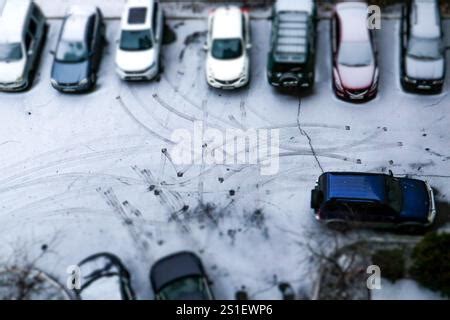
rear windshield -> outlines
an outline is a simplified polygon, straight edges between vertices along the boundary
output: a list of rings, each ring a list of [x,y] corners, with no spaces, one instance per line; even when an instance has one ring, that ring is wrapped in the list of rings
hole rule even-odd
[[[22,51],[22,47],[20,43],[7,43],[3,44],[0,44],[0,61],[4,62],[15,61],[22,59],[23,55]]]
[[[153,46],[150,28],[146,30],[139,30],[135,31],[125,30],[122,31],[120,41],[120,49],[126,51],[133,51],[148,50],[152,48]]]
[[[367,66],[372,64],[374,59],[372,49],[371,43],[367,41],[362,42],[342,42],[339,49],[338,63],[345,66],[358,67],[362,67]]]
[[[304,71],[302,70],[304,69],[302,64],[286,63],[274,63],[273,68],[273,72],[280,73],[290,72],[297,73]]]
[[[243,48],[241,39],[238,38],[234,39],[217,39],[213,41],[212,48],[212,56],[217,59],[223,60],[234,59],[242,56],[243,52]]]

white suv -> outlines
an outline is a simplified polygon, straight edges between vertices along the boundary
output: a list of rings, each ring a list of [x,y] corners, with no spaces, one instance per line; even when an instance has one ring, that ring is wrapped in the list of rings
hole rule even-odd
[[[154,0],[128,0],[121,22],[121,32],[116,55],[116,70],[121,79],[126,80],[151,80],[160,73],[160,55],[163,38],[163,15],[161,7],[158,1]]]
[[[250,40],[249,17],[248,13],[234,6],[219,8],[212,12],[208,20],[208,33],[205,48],[207,52],[206,67],[206,76],[208,84],[213,87],[223,89],[233,89],[244,86],[249,82],[250,61],[249,56],[249,50],[251,46]]]

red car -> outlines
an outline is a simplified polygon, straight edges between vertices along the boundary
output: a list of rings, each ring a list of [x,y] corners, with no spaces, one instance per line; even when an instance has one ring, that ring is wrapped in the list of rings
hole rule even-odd
[[[376,52],[374,44],[372,32],[367,26],[368,14],[368,7],[366,3],[360,2],[346,2],[336,4],[331,26],[332,32],[331,36],[332,40],[333,62],[333,70],[332,74],[334,91],[338,98],[349,101],[367,101],[375,97],[377,93],[378,83],[378,68],[376,58]]]

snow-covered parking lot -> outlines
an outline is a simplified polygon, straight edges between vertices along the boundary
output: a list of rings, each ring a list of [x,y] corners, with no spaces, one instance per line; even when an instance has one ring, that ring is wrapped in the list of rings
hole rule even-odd
[[[208,273],[214,282],[213,289],[217,298],[233,299],[235,291],[245,285],[251,298],[281,298],[275,283],[286,280],[298,291],[310,291],[311,281],[308,265],[309,254],[299,243],[312,232],[319,236],[323,229],[315,220],[310,209],[310,191],[322,170],[333,171],[392,172],[428,180],[438,192],[439,209],[445,220],[449,214],[450,178],[450,95],[450,81],[446,81],[444,92],[438,96],[422,96],[402,93],[398,73],[398,19],[383,20],[378,36],[380,75],[379,97],[369,103],[354,105],[338,101],[332,94],[330,76],[329,20],[320,21],[315,92],[301,98],[277,92],[267,83],[265,71],[270,25],[268,19],[253,19],[252,24],[251,82],[249,87],[235,92],[209,89],[204,78],[204,53],[202,49],[207,21],[203,19],[168,19],[169,28],[176,33],[176,41],[164,47],[164,72],[159,81],[144,83],[126,83],[119,80],[114,71],[114,48],[118,33],[119,20],[107,21],[108,44],[102,62],[97,89],[88,95],[67,95],[58,93],[50,85],[51,51],[55,45],[61,21],[53,18],[36,80],[30,92],[0,95],[0,257],[11,257],[24,247],[30,257],[38,255],[43,245],[48,245],[47,254],[37,262],[40,268],[52,274],[65,283],[67,267],[94,253],[108,251],[120,257],[132,273],[134,286],[140,299],[152,298],[148,274],[150,266],[159,258],[178,250],[192,250],[202,258]],[[171,148],[171,133],[177,129],[193,130],[194,121],[203,121],[206,127],[247,129],[266,128],[280,130],[280,169],[276,175],[262,176],[258,165],[176,165],[162,150]],[[41,4],[55,15],[54,1],[42,0]],[[317,163],[308,141],[308,135],[317,155]],[[61,13],[69,1],[60,1]],[[445,30],[450,31],[450,21],[445,21]]]

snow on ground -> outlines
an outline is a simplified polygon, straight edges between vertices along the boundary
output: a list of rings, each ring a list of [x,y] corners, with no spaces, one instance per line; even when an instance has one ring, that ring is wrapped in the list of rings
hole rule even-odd
[[[389,280],[382,279],[381,286],[381,290],[373,290],[371,294],[373,300],[439,300],[443,299],[440,295],[434,292],[422,287],[416,282],[412,280],[408,279],[399,280],[392,284]]]
[[[381,73],[379,98],[367,104],[353,105],[336,100],[331,91],[329,33],[328,21],[320,22],[316,86],[312,95],[302,98],[300,114],[298,97],[278,93],[266,83],[265,70],[270,23],[262,19],[253,21],[252,78],[249,88],[233,92],[222,92],[208,88],[204,78],[204,56],[201,33],[206,30],[206,20],[168,20],[178,40],[164,48],[165,71],[160,81],[148,83],[124,83],[114,74],[114,44],[118,34],[118,21],[107,22],[107,37],[109,41],[100,70],[98,89],[87,95],[62,95],[51,88],[49,76],[52,60],[49,51],[54,48],[61,21],[52,19],[47,43],[36,82],[29,92],[17,94],[0,94],[0,103],[0,255],[5,257],[13,253],[17,246],[28,246],[30,255],[37,254],[44,243],[49,245],[48,253],[39,262],[39,267],[66,282],[66,268],[97,252],[108,251],[118,255],[131,272],[138,298],[153,298],[148,279],[149,268],[154,261],[177,250],[192,250],[200,255],[214,284],[213,289],[217,298],[232,299],[235,291],[245,285],[251,298],[281,298],[276,286],[277,281],[289,281],[296,290],[309,290],[312,278],[307,261],[309,255],[299,244],[312,232],[319,235],[323,229],[314,219],[309,207],[310,191],[321,172],[312,154],[306,138],[300,132],[296,119],[310,136],[323,170],[384,172],[391,169],[396,173],[429,180],[437,190],[444,209],[450,193],[449,91],[450,81],[446,81],[446,92],[439,96],[416,96],[402,93],[398,81],[398,21],[384,20],[379,39]],[[256,128],[269,127],[279,129],[282,149],[278,175],[262,176],[257,165],[209,165],[174,166],[160,150],[171,147],[168,142],[174,129],[184,128],[192,131],[194,120],[203,120],[209,127],[232,128]],[[215,208],[200,212],[195,210],[200,201],[214,204]],[[185,45],[185,38],[200,31],[199,39]],[[113,1],[101,2],[109,10],[117,10]]]

